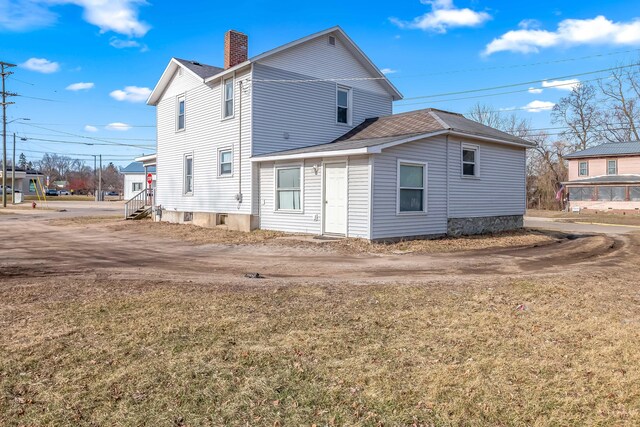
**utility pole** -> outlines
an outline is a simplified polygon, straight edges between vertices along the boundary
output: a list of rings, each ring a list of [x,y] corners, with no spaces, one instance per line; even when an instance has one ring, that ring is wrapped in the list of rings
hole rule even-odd
[[[99,200],[102,201],[103,201],[102,187],[102,156],[100,153],[99,158],[99,165],[100,167],[98,177],[99,177],[98,184]]]
[[[94,158],[93,180],[94,194],[94,198],[97,203],[98,199],[97,188],[96,182],[96,178],[97,170],[96,171],[97,165],[97,157],[96,155],[92,155]]]
[[[15,96],[15,94],[6,92],[5,82],[7,76],[8,76],[14,73],[7,71],[8,68],[15,67],[16,65],[0,61],[0,73],[2,80],[2,89],[3,129],[3,158],[2,191],[2,197],[3,207],[7,207],[7,191],[6,186],[7,164],[6,141],[6,127],[7,123],[6,112],[6,106],[13,103],[6,100],[7,96]]]
[[[15,158],[16,150],[16,135],[14,131],[13,136],[13,150],[12,171],[12,204],[15,205],[15,190],[16,192],[15,181],[16,157]]]

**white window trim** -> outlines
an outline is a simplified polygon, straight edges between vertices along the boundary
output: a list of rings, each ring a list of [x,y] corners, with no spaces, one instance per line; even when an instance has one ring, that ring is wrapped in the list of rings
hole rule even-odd
[[[217,149],[217,165],[218,169],[217,178],[230,178],[234,176],[235,169],[234,164],[234,151],[232,147],[226,147]],[[227,174],[222,174],[222,165],[221,158],[222,160],[221,152],[231,152],[231,173]]]
[[[580,161],[578,164],[578,176],[589,176],[589,162],[587,161]],[[586,166],[586,173],[584,174],[581,173],[582,167],[581,169],[581,165],[584,163]]]
[[[461,177],[465,179],[480,179],[480,146],[475,144],[461,143],[460,155]],[[474,169],[475,175],[464,175],[464,156],[463,154],[464,150],[471,150],[475,151],[474,160],[475,165]],[[465,163],[470,163],[469,161]]]
[[[274,213],[295,214],[304,214],[304,175],[305,177],[304,168],[305,168],[304,163],[290,163],[288,164],[278,164],[274,166],[274,179],[273,188],[274,206],[273,204]],[[300,210],[290,209],[279,209],[278,202],[278,170],[283,169],[290,169],[293,168],[300,168]]]
[[[352,126],[352,112],[353,108],[352,107],[353,103],[352,101],[353,95],[353,91],[351,87],[346,86],[337,84],[335,94],[335,121],[337,125],[348,126]],[[343,123],[338,121],[338,92],[341,90],[347,92],[347,123]]]
[[[178,132],[184,132],[186,129],[186,98],[185,93],[176,96],[175,117],[175,131]],[[184,103],[183,124],[184,124],[183,128],[179,128],[179,120],[180,112],[179,114],[180,102],[183,101]]]
[[[143,184],[142,182],[132,182],[132,192],[138,191],[142,191],[144,189]],[[135,187],[139,186],[139,189]]]
[[[607,175],[617,175],[618,173],[618,160],[616,159],[608,159],[607,162]],[[614,173],[610,173],[609,170],[609,162],[614,162],[615,164],[615,171]]]
[[[396,216],[406,216],[425,215],[428,211],[428,162],[424,162],[412,160],[398,159],[397,162],[396,195]],[[423,166],[423,211],[400,211],[400,181],[401,165],[414,166]]]
[[[195,164],[193,152],[185,153],[183,157],[183,196],[193,196],[195,187]],[[187,179],[186,170],[186,164],[187,158],[191,158],[192,162],[191,185],[191,191],[189,192],[186,191],[186,183]]]
[[[235,118],[235,112],[236,88],[235,83],[236,81],[234,72],[230,77],[222,78],[221,91],[221,120],[223,121]],[[230,80],[232,81],[233,95],[232,100],[231,98],[232,104],[232,114],[228,116],[225,116],[225,97],[226,93],[225,88],[226,82]]]

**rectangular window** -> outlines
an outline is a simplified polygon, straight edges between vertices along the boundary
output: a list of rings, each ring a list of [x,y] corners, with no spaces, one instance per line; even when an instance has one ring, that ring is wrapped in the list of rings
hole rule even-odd
[[[219,153],[219,175],[221,176],[232,175],[232,165],[233,161],[232,156],[232,150],[220,150]]]
[[[617,160],[613,159],[615,160],[608,160],[607,163],[607,174],[610,175],[616,175],[617,173]]]
[[[594,187],[569,187],[569,201],[590,201],[593,199],[594,191]]]
[[[230,78],[225,80],[224,79],[223,90],[223,118],[233,117],[234,113],[234,78]]]
[[[586,161],[579,163],[579,176],[588,176],[588,162]]]
[[[301,210],[301,167],[289,167],[285,168],[276,168],[276,194],[277,210]]]
[[[350,121],[349,113],[350,114],[349,108],[350,100],[350,89],[341,87],[338,87],[337,94],[337,123],[343,123],[348,124]]]
[[[422,163],[418,163],[398,162],[398,212],[422,212],[426,211],[425,195],[426,179],[426,164]]]
[[[180,96],[179,98],[178,96],[177,115],[177,121],[176,126],[177,130],[184,130],[185,128],[185,100],[184,96]]]
[[[134,182],[133,184],[132,182],[132,191],[141,191],[142,189],[142,183],[138,182]]]
[[[598,186],[598,201],[624,201],[626,197],[626,187],[612,186]]]
[[[478,154],[479,148],[476,146],[472,146],[462,145],[462,175],[465,177],[475,177],[479,176],[478,159]]]
[[[640,201],[640,187],[638,186],[631,186],[633,187],[629,187],[629,197],[630,201]]]
[[[30,179],[29,184],[29,192],[31,193],[35,193],[36,191],[36,180],[34,179]]]
[[[193,194],[193,155],[186,155],[184,162],[184,194]]]

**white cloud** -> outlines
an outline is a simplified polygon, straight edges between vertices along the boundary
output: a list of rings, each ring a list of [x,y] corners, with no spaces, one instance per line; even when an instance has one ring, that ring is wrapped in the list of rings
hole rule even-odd
[[[580,81],[577,79],[571,79],[567,80],[563,80],[543,81],[541,85],[545,88],[554,88],[554,89],[570,91],[572,90],[580,84]]]
[[[601,15],[591,19],[568,19],[561,21],[555,31],[551,31],[528,27],[510,31],[491,41],[486,47],[483,54],[488,55],[502,51],[507,51],[523,53],[537,53],[543,48],[558,46],[593,45],[635,45],[640,44],[640,17],[627,22],[614,22]]]
[[[52,6],[67,5],[74,5],[82,7],[84,20],[100,28],[101,33],[110,31],[132,37],[142,37],[149,31],[150,25],[138,19],[138,12],[139,6],[148,4],[145,0],[0,0],[0,27],[16,31],[27,30],[53,24],[58,16],[49,10]]]
[[[392,74],[397,72],[398,70],[393,69],[389,68],[384,68],[380,70],[383,74]]]
[[[47,74],[57,72],[59,69],[59,63],[51,61],[47,59],[43,58],[31,58],[19,65],[22,67],[32,71],[43,73]]]
[[[109,44],[113,47],[120,49],[127,48],[140,47],[140,43],[134,40],[125,40],[114,37],[110,40]]]
[[[90,125],[85,125],[84,130],[87,132],[96,132],[98,131],[97,127]]]
[[[90,82],[80,82],[76,83],[73,83],[66,87],[66,90],[74,91],[87,90],[91,89],[95,86],[94,83]]]
[[[539,88],[530,87],[528,90],[528,92],[534,94],[538,94],[543,92],[543,89]]]
[[[127,131],[132,128],[131,127],[131,126],[125,123],[117,122],[113,122],[104,127],[106,128],[104,129],[115,131]]]
[[[521,108],[527,111],[535,113],[543,111],[551,110],[556,104],[552,102],[546,101],[533,100]]]
[[[144,87],[131,86],[127,86],[122,90],[115,90],[110,93],[111,97],[119,101],[126,101],[135,103],[144,102],[146,101],[151,93],[151,89]]]
[[[431,11],[415,18],[411,21],[406,21],[395,18],[390,18],[390,21],[401,28],[428,30],[440,33],[445,33],[449,28],[464,27],[476,27],[481,25],[492,18],[487,12],[480,12],[472,10],[468,8],[458,8],[453,4],[453,0],[423,0],[420,2],[431,6]]]

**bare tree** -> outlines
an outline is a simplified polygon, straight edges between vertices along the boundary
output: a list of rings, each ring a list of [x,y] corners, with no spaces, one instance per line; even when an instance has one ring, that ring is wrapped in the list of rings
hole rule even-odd
[[[587,84],[580,84],[573,88],[569,95],[560,99],[553,109],[551,115],[552,123],[556,124],[560,124],[568,128],[561,132],[562,137],[570,143],[578,150],[584,150],[599,140],[598,133],[598,127],[601,114],[598,108],[598,104],[595,86]]]
[[[529,121],[520,117],[514,113],[508,113],[497,110],[493,106],[486,104],[476,103],[471,109],[467,115],[470,119],[490,127],[501,130],[512,135],[524,138],[531,133],[531,127]]]
[[[603,112],[600,122],[600,134],[602,138],[611,142],[623,142],[633,140],[640,140],[640,63],[634,63],[632,67],[620,68],[613,71],[608,79],[599,81],[599,87],[604,97],[603,104]]]

